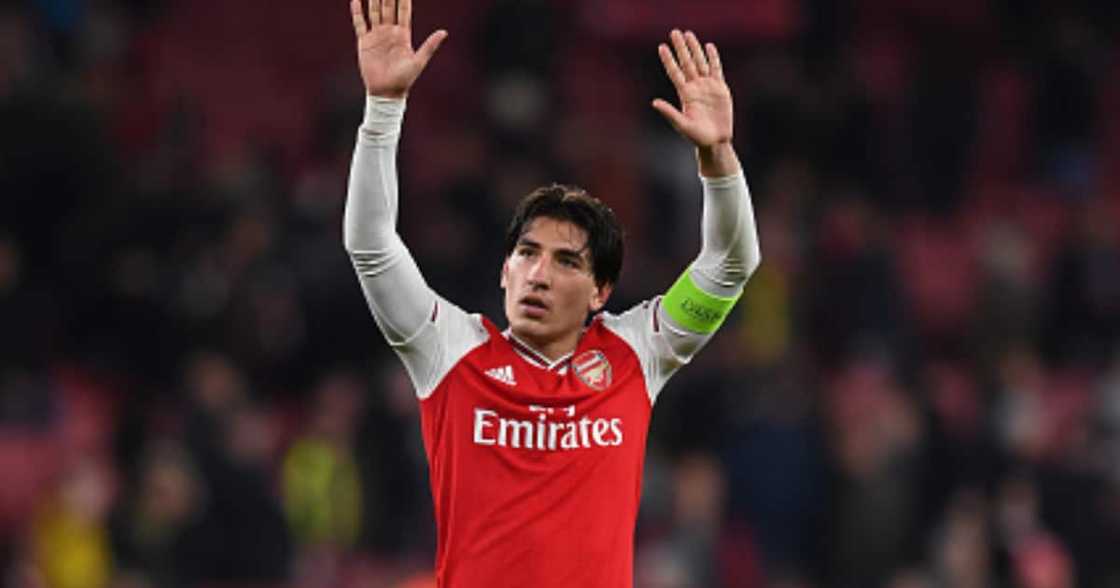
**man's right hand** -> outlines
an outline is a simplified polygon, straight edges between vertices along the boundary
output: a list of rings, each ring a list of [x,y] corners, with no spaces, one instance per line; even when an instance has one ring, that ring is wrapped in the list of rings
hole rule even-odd
[[[368,95],[392,98],[404,98],[447,35],[447,31],[441,29],[431,34],[417,50],[413,51],[411,33],[412,0],[369,0],[368,19],[363,6],[368,0],[351,0],[351,12],[357,39],[358,61],[362,78]]]

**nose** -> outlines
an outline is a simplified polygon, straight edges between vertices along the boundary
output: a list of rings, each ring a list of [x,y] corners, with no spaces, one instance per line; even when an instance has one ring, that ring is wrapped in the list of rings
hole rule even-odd
[[[526,276],[530,286],[534,288],[548,288],[551,283],[551,277],[549,269],[550,265],[547,255],[538,255],[528,269]]]

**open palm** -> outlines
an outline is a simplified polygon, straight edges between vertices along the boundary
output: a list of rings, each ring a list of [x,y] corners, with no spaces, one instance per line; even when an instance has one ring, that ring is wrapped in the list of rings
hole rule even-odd
[[[418,49],[413,50],[411,34],[411,0],[375,0],[369,0],[368,19],[362,5],[368,0],[351,0],[351,13],[356,35],[359,66],[363,82],[369,95],[397,98],[405,96],[447,35],[447,31],[439,30],[431,34]]]
[[[704,49],[691,31],[685,34],[675,29],[669,36],[674,49],[663,43],[658,49],[664,67],[678,94],[681,106],[677,109],[662,98],[654,100],[653,106],[666,117],[679,132],[699,147],[709,147],[722,143],[730,143],[733,133],[733,104],[730,90],[724,79],[718,52],[714,44],[708,43]]]

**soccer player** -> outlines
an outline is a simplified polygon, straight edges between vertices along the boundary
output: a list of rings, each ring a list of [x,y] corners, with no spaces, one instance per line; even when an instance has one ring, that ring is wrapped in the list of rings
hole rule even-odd
[[[647,431],[653,405],[668,378],[707,342],[730,310],[760,259],[755,223],[745,179],[732,144],[732,101],[715,45],[702,46],[694,34],[674,31],[658,51],[666,72],[678,92],[680,108],[658,99],[652,104],[696,149],[703,192],[702,250],[667,292],[618,315],[601,312],[620,273],[623,246],[620,229],[611,209],[579,188],[554,185],[536,189],[518,205],[506,235],[500,282],[508,327],[503,330],[484,317],[466,312],[431,290],[395,229],[398,201],[395,159],[408,91],[448,34],[437,30],[414,51],[410,32],[411,0],[350,0],[361,74],[368,97],[353,159],[344,222],[344,240],[374,319],[407,369],[418,397],[437,526],[436,578],[438,586],[453,588],[620,588],[632,586],[633,544]]]

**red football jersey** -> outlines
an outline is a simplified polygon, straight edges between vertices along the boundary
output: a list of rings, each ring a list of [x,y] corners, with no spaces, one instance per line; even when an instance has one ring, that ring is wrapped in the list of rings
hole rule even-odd
[[[643,459],[651,408],[666,380],[712,336],[691,332],[659,313],[658,299],[634,307],[618,316],[603,312],[585,329],[575,350],[566,357],[547,360],[478,315],[470,315],[432,292],[395,229],[398,199],[395,163],[405,101],[370,96],[355,150],[344,218],[344,240],[377,325],[405,365],[421,403],[421,417],[438,529],[436,580],[443,588],[630,588],[632,584],[633,534],[639,502]],[[701,251],[688,271],[722,297],[734,294],[759,261],[757,235],[745,177],[741,174],[705,179]]]
[[[449,588],[630,588],[633,584],[633,536],[640,500],[642,468],[653,400],[664,379],[687,359],[674,357],[658,336],[656,302],[642,305],[620,316],[601,314],[586,329],[573,353],[563,360],[551,363],[477,315],[452,316],[445,320],[459,323],[454,341],[431,347],[431,355],[442,356],[442,376],[426,394],[421,392],[421,417],[437,526],[436,585]],[[455,315],[463,312],[441,301],[440,310]]]

